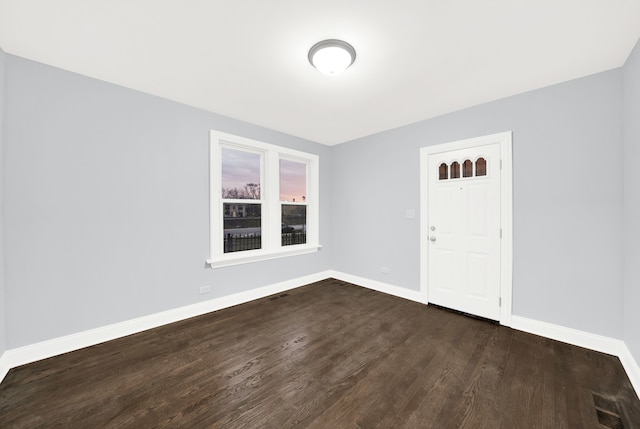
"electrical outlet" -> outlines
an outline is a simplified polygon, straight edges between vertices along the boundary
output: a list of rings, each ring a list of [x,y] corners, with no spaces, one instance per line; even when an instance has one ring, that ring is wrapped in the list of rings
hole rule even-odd
[[[390,273],[390,269],[387,267],[383,267],[385,266],[381,267],[381,272],[385,274],[389,274]]]
[[[209,293],[211,289],[212,288],[208,285],[204,285],[206,286],[201,286],[199,289],[199,293],[202,294]]]

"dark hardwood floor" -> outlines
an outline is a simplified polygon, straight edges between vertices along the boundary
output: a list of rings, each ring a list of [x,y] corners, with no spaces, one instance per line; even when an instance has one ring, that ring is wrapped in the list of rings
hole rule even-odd
[[[596,412],[594,393],[605,417],[620,416],[625,428],[640,428],[640,404],[617,358],[481,321],[435,307],[422,305],[331,279],[273,296],[12,369],[0,386],[0,428],[6,428],[426,428],[602,428]]]

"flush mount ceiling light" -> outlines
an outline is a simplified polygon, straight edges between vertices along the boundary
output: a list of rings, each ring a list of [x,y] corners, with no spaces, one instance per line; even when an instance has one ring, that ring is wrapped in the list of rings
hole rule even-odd
[[[323,74],[334,76],[340,74],[350,66],[355,61],[356,55],[355,49],[348,43],[340,40],[332,39],[328,39],[317,43],[309,50],[308,57],[310,63]]]

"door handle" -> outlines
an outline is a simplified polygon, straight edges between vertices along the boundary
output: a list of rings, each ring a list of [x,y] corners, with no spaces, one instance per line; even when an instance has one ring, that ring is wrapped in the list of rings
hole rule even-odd
[[[430,236],[429,240],[432,242],[435,242],[436,241],[436,237],[434,236]]]

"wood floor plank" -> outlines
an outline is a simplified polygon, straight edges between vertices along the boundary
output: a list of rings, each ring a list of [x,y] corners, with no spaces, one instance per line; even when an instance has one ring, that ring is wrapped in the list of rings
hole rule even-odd
[[[438,308],[404,300],[333,279],[329,279],[283,293],[12,369],[0,386],[0,428],[440,428],[599,428],[593,401],[594,392],[616,403],[626,428],[640,428],[640,404],[618,358],[528,334]]]

